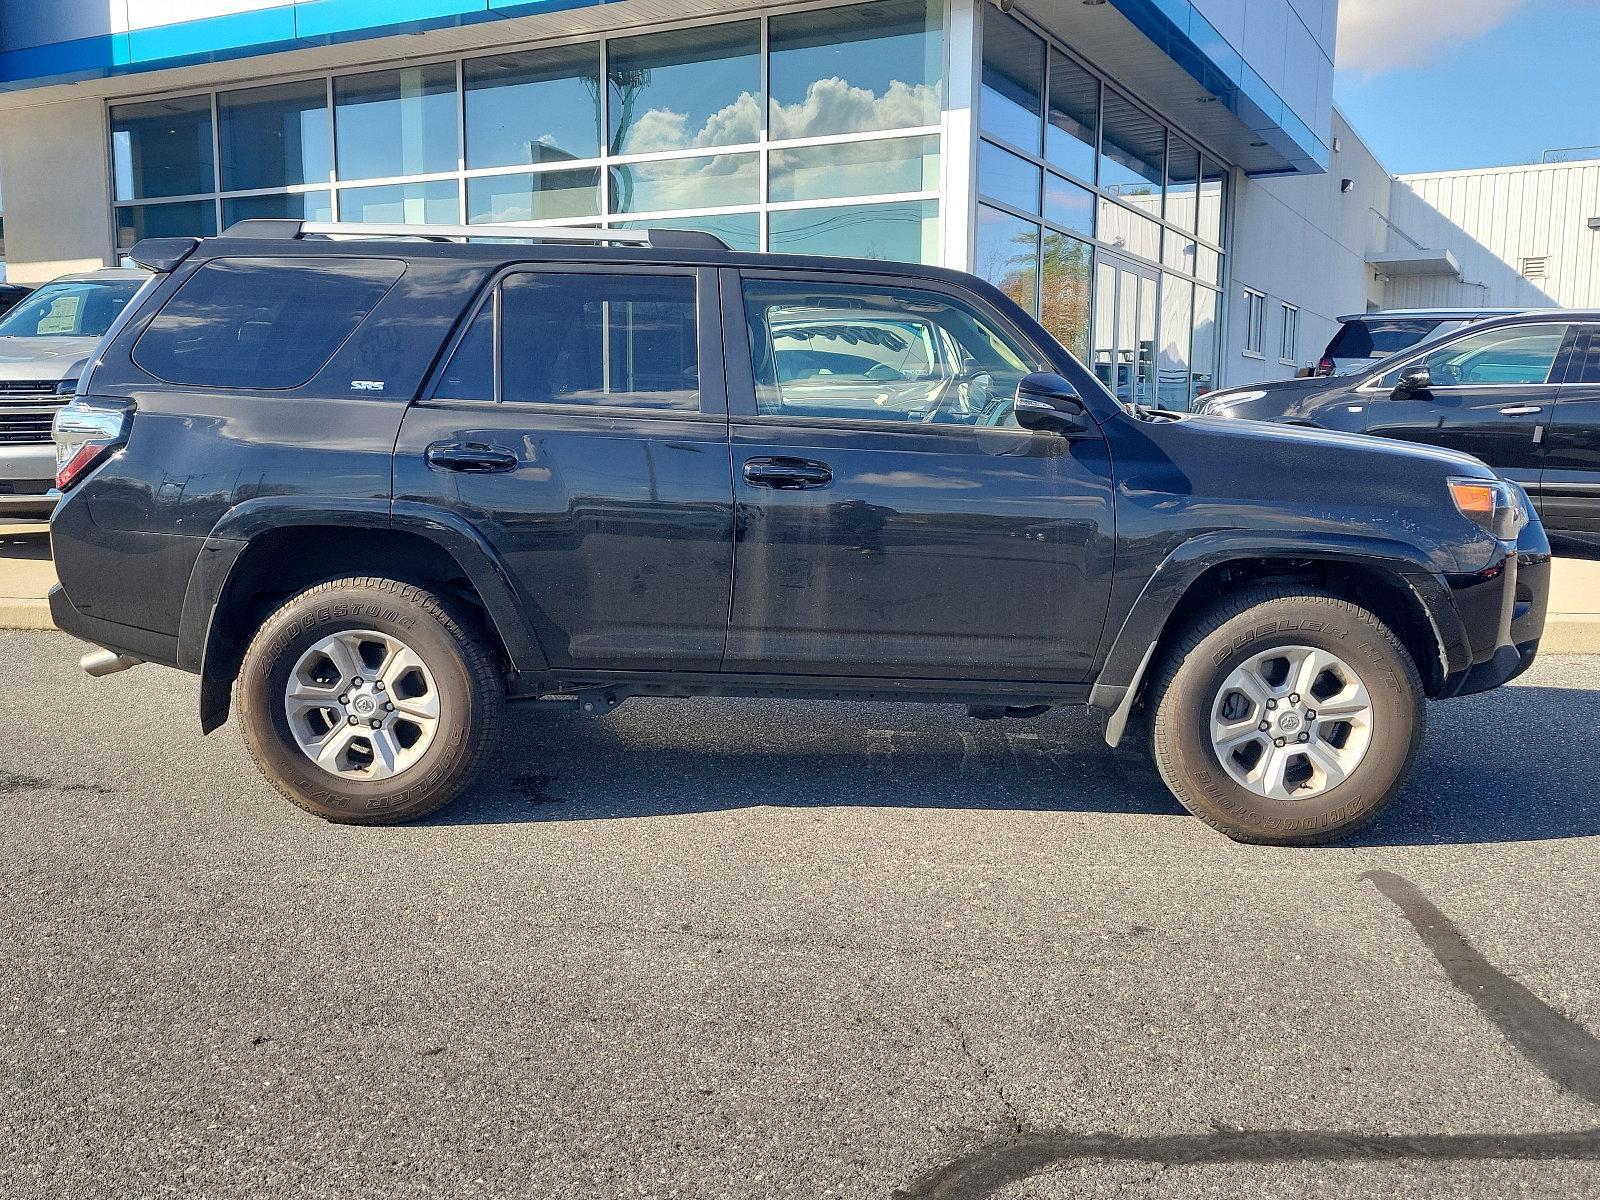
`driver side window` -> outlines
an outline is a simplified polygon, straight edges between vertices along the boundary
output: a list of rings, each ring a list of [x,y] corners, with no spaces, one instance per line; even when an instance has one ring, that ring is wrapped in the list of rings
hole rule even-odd
[[[1568,329],[1562,324],[1540,324],[1497,329],[1468,334],[1385,374],[1380,381],[1380,387],[1395,388],[1403,370],[1421,366],[1429,370],[1433,387],[1515,385],[1534,385],[1545,383]]]
[[[751,280],[743,287],[759,413],[798,419],[830,419],[1017,428],[1012,407],[1018,381],[1040,367],[1032,355],[970,307],[942,294],[901,288],[846,284]]]

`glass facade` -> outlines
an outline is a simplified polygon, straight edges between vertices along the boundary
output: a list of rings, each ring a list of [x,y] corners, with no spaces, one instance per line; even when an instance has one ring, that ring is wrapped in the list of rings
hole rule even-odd
[[[1201,150],[1027,24],[984,5],[974,270],[1010,295],[1080,357],[1123,399],[1184,410],[1215,384],[1218,291],[1223,272],[1225,171]]]
[[[117,244],[124,250],[144,235],[213,233],[240,219],[279,217],[357,222],[546,224],[707,229],[738,249],[945,262],[940,203],[945,172],[943,0],[871,0],[550,45],[504,47],[426,61],[112,104],[109,109]],[[1215,382],[1220,296],[1225,276],[1226,170],[1201,146],[1023,20],[983,4],[971,266],[1036,316],[1124,398],[1182,408]]]
[[[117,104],[109,109],[118,247],[155,234],[208,234],[247,216],[415,223],[551,223],[708,229],[738,248],[938,261],[943,61],[942,0],[874,0],[864,3],[555,46],[508,49],[433,62]]]

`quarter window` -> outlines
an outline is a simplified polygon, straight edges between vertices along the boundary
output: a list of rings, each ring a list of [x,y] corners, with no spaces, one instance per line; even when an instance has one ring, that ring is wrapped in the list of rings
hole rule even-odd
[[[910,424],[1016,428],[1012,402],[1020,379],[1040,365],[1008,335],[967,305],[938,294],[897,288],[760,281],[746,283],[744,294],[759,412],[765,415],[802,419],[867,420]]]
[[[700,409],[695,280],[691,276],[531,272],[511,276],[502,286],[502,398],[507,401],[694,411]]]
[[[404,264],[390,259],[283,258],[263,259],[221,259],[204,263],[167,303],[136,343],[133,358],[143,369],[160,380],[179,385],[249,389],[289,389],[304,385],[326,366],[334,354],[404,272]]]
[[[1380,387],[1394,388],[1402,370],[1420,366],[1429,370],[1433,387],[1534,385],[1545,383],[1566,334],[1566,325],[1542,324],[1495,329],[1468,334],[1388,372],[1380,380]]]

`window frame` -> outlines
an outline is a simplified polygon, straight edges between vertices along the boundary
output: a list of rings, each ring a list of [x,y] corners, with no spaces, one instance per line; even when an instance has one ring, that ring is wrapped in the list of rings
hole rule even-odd
[[[1280,364],[1289,365],[1298,365],[1299,333],[1300,306],[1281,301],[1280,325]]]
[[[108,171],[106,197],[115,239],[123,209],[138,211],[187,202],[208,205],[215,230],[222,233],[227,201],[313,192],[327,192],[335,221],[350,219],[342,204],[344,193],[365,187],[450,183],[454,189],[458,223],[467,220],[469,181],[488,176],[593,169],[601,175],[597,213],[578,217],[546,217],[516,223],[527,226],[631,228],[703,218],[755,216],[757,223],[756,252],[769,251],[769,218],[776,213],[915,202],[931,204],[941,231],[948,214],[944,199],[948,138],[938,113],[931,124],[779,139],[770,129],[772,28],[774,19],[864,5],[872,0],[817,0],[748,14],[697,15],[663,22],[646,29],[622,29],[518,39],[494,45],[315,70],[286,71],[240,84],[200,84],[147,91],[120,91],[101,99],[102,134],[109,161],[114,161],[112,111],[118,107],[157,101],[190,99],[209,103],[213,160],[210,188],[190,194],[122,200],[116,196],[114,171]],[[716,146],[614,154],[609,147],[610,46],[621,39],[725,26],[743,21],[758,22],[762,90],[760,127],[750,141]],[[466,65],[476,59],[597,44],[600,56],[601,125],[600,152],[597,157],[550,163],[475,167],[466,164]],[[458,158],[448,170],[377,178],[349,179],[339,170],[336,80],[400,67],[454,66]],[[237,191],[221,191],[218,149],[221,95],[270,85],[321,82],[328,97],[326,116],[333,161],[329,179],[285,187]],[[940,163],[934,186],[907,192],[867,191],[815,200],[783,201],[771,199],[767,188],[768,158],[775,151],[936,136]],[[753,153],[759,158],[757,196],[753,202],[621,213],[612,211],[611,167],[646,166],[662,161],[705,159],[733,153]],[[935,40],[942,43],[950,36],[947,5],[930,6],[941,22]],[[941,108],[948,103],[946,74],[939,76]],[[128,247],[115,245],[116,257],[125,259]]]
[[[1242,287],[1244,299],[1244,338],[1241,351],[1244,356],[1259,359],[1264,359],[1264,322],[1267,298],[1266,293],[1249,287]]]
[[[892,288],[930,293],[966,306],[1028,354],[1036,370],[1056,370],[1051,352],[979,294],[938,280],[852,272],[824,272],[799,268],[720,268],[722,303],[730,424],[735,429],[742,426],[880,432],[949,438],[994,437],[1058,437],[1052,433],[1027,430],[1017,426],[976,426],[912,422],[852,417],[796,417],[760,411],[752,362],[744,296],[744,281],[814,284],[820,288],[837,285],[883,289]]]
[[[1412,366],[1430,355],[1448,348],[1467,338],[1490,332],[1510,331],[1548,325],[1564,327],[1564,334],[1543,383],[1496,383],[1442,384],[1430,387],[1428,391],[1452,393],[1464,391],[1500,390],[1560,386],[1563,380],[1554,379],[1559,369],[1564,379],[1569,372],[1576,338],[1584,327],[1570,320],[1531,319],[1484,329],[1482,322],[1464,326],[1448,339],[1419,350],[1398,363],[1375,371],[1354,390],[1360,394],[1386,396],[1393,393],[1393,385],[1387,388],[1382,385],[1383,378]]]
[[[489,405],[499,409],[617,418],[681,420],[727,419],[728,397],[723,361],[721,303],[715,268],[655,263],[606,263],[582,261],[520,261],[507,263],[495,271],[463,311],[421,393],[428,403],[479,409]],[[509,278],[532,274],[656,275],[686,277],[695,281],[696,342],[699,377],[699,409],[654,408],[628,404],[573,404],[556,401],[509,400],[504,397],[502,284]],[[437,396],[455,354],[485,306],[492,306],[492,396],[482,399]]]

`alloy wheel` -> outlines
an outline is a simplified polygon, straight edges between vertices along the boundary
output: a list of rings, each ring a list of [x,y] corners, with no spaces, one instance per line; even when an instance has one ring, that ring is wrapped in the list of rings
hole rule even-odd
[[[436,735],[441,717],[439,693],[430,670],[417,652],[394,636],[369,630],[344,630],[322,638],[299,656],[284,691],[285,714],[296,745],[317,766],[345,780],[366,781],[386,780],[410,768],[425,754]]]
[[[1210,736],[1217,759],[1234,781],[1257,795],[1278,800],[1314,799],[1340,784],[1358,768],[1368,752],[1375,729],[1372,699],[1360,677],[1345,661],[1327,650],[1305,646],[1283,646],[1260,652],[1234,668],[1218,689],[1211,708]]]

